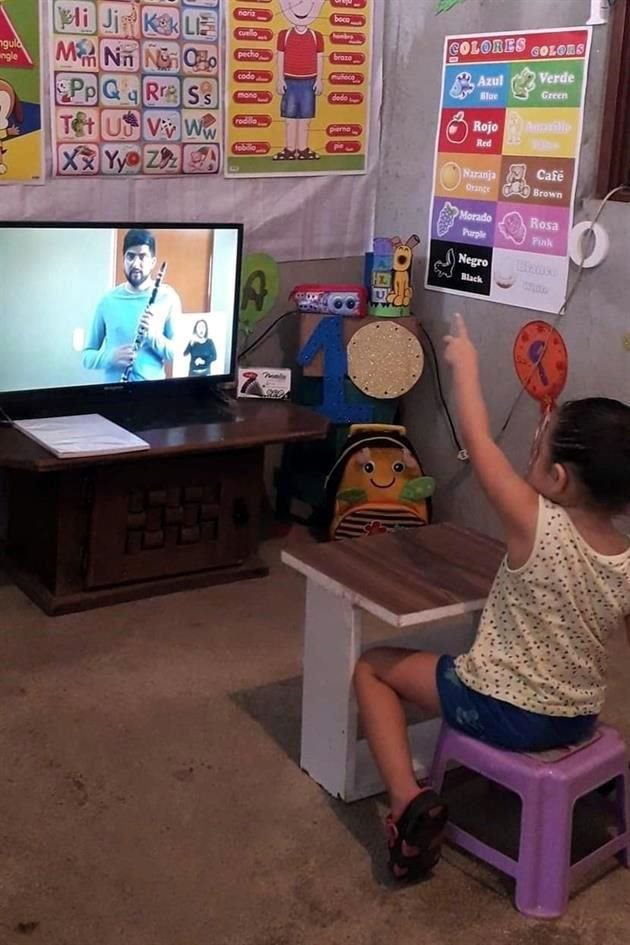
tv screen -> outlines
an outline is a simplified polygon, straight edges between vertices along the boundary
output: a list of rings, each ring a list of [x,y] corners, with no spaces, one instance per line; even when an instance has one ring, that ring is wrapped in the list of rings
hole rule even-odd
[[[147,382],[226,380],[234,375],[242,237],[241,225],[127,224],[0,224],[0,269],[2,337],[0,348],[0,393],[23,392],[101,385],[129,385]]]

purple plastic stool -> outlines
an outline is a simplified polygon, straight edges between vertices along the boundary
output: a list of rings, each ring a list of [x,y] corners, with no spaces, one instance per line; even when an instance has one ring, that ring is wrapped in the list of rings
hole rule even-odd
[[[549,761],[543,754],[539,758],[490,746],[457,731],[443,723],[433,762],[431,778],[436,791],[441,790],[448,761],[456,762],[515,792],[522,800],[520,836],[518,860],[514,860],[449,822],[446,829],[447,839],[514,878],[516,882],[515,905],[522,914],[538,918],[553,918],[563,915],[568,905],[570,880],[613,854],[627,868],[630,844],[628,792],[628,756],[624,742],[616,730],[606,725],[599,725],[594,739],[566,751],[558,760]],[[612,779],[616,780],[615,805],[618,835],[578,862],[570,865],[573,811],[576,800]]]

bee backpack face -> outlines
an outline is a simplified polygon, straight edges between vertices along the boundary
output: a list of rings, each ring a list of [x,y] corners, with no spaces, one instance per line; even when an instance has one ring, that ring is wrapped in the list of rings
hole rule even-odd
[[[330,526],[330,537],[334,539],[349,538],[426,525],[431,521],[431,499],[435,485],[433,478],[425,476],[417,455],[407,437],[405,427],[375,424],[351,427],[348,440],[327,480],[326,487]]]

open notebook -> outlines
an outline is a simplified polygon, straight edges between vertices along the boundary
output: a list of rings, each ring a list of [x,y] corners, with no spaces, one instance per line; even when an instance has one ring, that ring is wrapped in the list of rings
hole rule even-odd
[[[150,449],[150,445],[144,440],[98,414],[69,416],[22,420],[15,420],[14,427],[60,458],[72,458],[103,455],[114,453],[145,450]]]

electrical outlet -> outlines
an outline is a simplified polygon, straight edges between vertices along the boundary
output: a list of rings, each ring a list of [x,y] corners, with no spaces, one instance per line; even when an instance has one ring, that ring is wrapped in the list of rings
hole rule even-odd
[[[626,333],[625,335],[624,333],[622,340],[624,349],[629,352],[630,352],[630,333]]]

